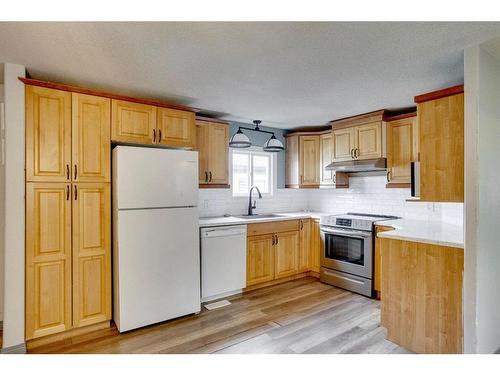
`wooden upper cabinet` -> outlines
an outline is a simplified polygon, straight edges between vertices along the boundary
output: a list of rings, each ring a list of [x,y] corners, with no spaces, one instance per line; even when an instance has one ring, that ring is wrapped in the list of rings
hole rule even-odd
[[[229,185],[229,131],[229,124],[201,121],[196,121],[196,128],[197,136],[196,147],[199,153],[199,182],[201,187],[218,186],[228,187]]]
[[[154,106],[118,100],[112,100],[112,127],[111,140],[115,142],[133,143],[140,144],[152,144],[156,143],[157,136],[156,131],[156,124],[157,108]]]
[[[289,232],[284,232],[276,234],[275,255],[275,279],[295,275],[298,271],[298,263],[299,241],[299,231],[293,231]]]
[[[224,124],[218,124],[212,123],[209,130],[209,144],[208,161],[209,183],[225,185],[229,183],[229,167],[228,163],[229,149],[228,142],[229,144],[229,126]]]
[[[157,143],[174,147],[190,148],[194,148],[196,143],[196,136],[195,113],[183,111],[173,109],[161,108],[157,108]]]
[[[298,261],[298,272],[302,272],[309,271],[311,267],[311,241],[312,225],[310,219],[301,219],[300,222],[299,244]]]
[[[26,183],[26,311],[25,334],[27,340],[65,331],[71,327],[71,183]]]
[[[110,161],[111,105],[111,100],[106,98],[74,93],[72,95],[72,165],[71,172],[73,181],[106,182],[110,182]]]
[[[300,186],[318,186],[320,182],[320,144],[318,135],[300,136],[299,143],[299,159],[300,181]]]
[[[353,152],[356,146],[355,136],[356,134],[354,128],[344,128],[346,129],[332,130],[332,140],[333,154],[332,161],[338,162],[352,160],[353,158]]]
[[[414,149],[414,138],[416,117],[410,117],[408,118],[387,122],[387,171],[387,187],[410,187],[411,179],[411,163],[414,159],[415,152]]]
[[[299,136],[297,135],[295,136],[290,136],[286,138],[285,161],[286,165],[285,182],[285,187],[299,187],[300,183],[299,166]]]
[[[246,287],[265,282],[272,281],[274,278],[274,264],[275,260],[274,255],[274,234],[263,235],[248,237],[247,246],[247,271],[246,275],[247,279]]]
[[[464,93],[453,95],[417,103],[419,127],[420,179],[420,200],[431,202],[464,202]]]
[[[73,206],[72,214],[73,218],[73,327],[80,327],[104,321],[111,319],[111,246],[110,242],[111,232],[111,215],[110,183],[79,183],[73,185],[73,192],[72,196]]]
[[[50,181],[57,182],[70,180],[71,158],[71,93],[63,91],[32,86],[26,86],[26,181]]]
[[[355,159],[361,160],[365,159],[369,159],[380,158],[382,155],[382,126],[381,122],[373,122],[375,123],[370,123],[356,127],[355,130],[356,135],[355,137],[356,143],[355,152],[354,150]]]
[[[320,184],[322,185],[329,186],[334,184],[334,173],[336,172],[325,170],[325,167],[329,165],[333,160],[333,154],[332,139],[333,137],[331,132],[320,135]]]
[[[209,123],[202,121],[196,121],[196,148],[199,154],[199,183],[204,184],[208,183],[208,150],[209,146],[208,142],[209,138]]]

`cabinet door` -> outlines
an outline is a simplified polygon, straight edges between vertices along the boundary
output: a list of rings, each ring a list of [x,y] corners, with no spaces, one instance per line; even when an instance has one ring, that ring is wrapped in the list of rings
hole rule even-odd
[[[298,272],[305,272],[310,270],[311,266],[311,231],[312,229],[311,220],[305,219],[300,221],[300,239],[298,257]]]
[[[259,236],[254,236],[248,237],[247,244],[247,287],[253,285],[274,280],[274,262],[275,262],[273,241],[274,235],[261,235]]]
[[[286,187],[299,187],[300,182],[299,177],[299,136],[290,136],[286,138],[286,148],[285,152],[286,162],[286,181],[285,183]]]
[[[333,161],[337,162],[342,161],[352,160],[353,158],[352,153],[355,147],[355,132],[354,128],[347,128],[333,131],[332,132]]]
[[[156,107],[148,105],[131,102],[116,100],[112,100],[112,130],[111,137],[112,141],[117,142],[144,144],[152,144],[156,143]]]
[[[387,123],[387,178],[388,186],[401,187],[410,187],[411,179],[411,163],[414,155],[413,144],[413,126],[415,121],[415,117]]]
[[[50,181],[55,182],[68,181],[70,177],[71,155],[71,93],[63,91],[31,86],[26,86],[26,181]]]
[[[209,176],[208,173],[208,164],[209,132],[209,123],[200,121],[196,121],[196,148],[199,154],[199,184],[204,184],[208,183]]]
[[[333,159],[332,137],[332,133],[329,133],[320,135],[320,184],[328,186],[334,184],[334,172],[332,171],[325,170],[325,167],[331,163]]]
[[[276,234],[275,255],[275,279],[295,275],[298,271],[298,262],[299,240],[299,231],[294,231],[290,232],[284,232]]]
[[[25,334],[27,340],[65,331],[71,328],[71,185],[67,183],[26,183],[26,311]]]
[[[228,144],[229,142],[228,134],[229,132],[228,125],[223,124],[210,123],[209,132],[208,164],[209,184],[225,185],[229,184],[228,160],[229,148]]]
[[[72,199],[73,203],[73,317],[73,327],[80,327],[108,320],[111,318],[111,269],[110,260],[111,248],[110,244],[111,228],[110,214],[111,210],[110,197],[110,183],[79,183],[73,185]]]
[[[178,110],[163,108],[158,108],[157,129],[157,143],[175,147],[194,148],[196,141],[196,136],[195,113]]]
[[[311,270],[318,273],[320,272],[320,262],[321,248],[320,225],[319,220],[312,220],[311,241]]]
[[[111,103],[110,99],[82,94],[72,93],[72,177],[73,181],[106,182],[110,182],[110,142]]]
[[[355,155],[358,160],[378,158],[382,157],[382,143],[381,128],[382,126],[380,122],[376,122],[359,126],[355,128],[356,134],[355,138],[356,140],[356,148]]]
[[[458,94],[418,104],[420,163],[420,200],[430,202],[464,202],[464,94]]]
[[[319,185],[320,178],[319,176],[320,164],[319,136],[312,135],[314,136],[300,136],[299,145],[299,155],[300,159],[299,163],[300,173],[300,185],[307,186],[315,186]]]

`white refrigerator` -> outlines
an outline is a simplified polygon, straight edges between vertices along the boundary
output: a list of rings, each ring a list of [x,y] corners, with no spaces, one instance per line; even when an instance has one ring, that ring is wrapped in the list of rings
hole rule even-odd
[[[200,265],[198,211],[198,153],[194,151],[175,150],[126,146],[118,146],[113,149],[113,305],[114,319],[119,331],[122,332],[200,311]]]

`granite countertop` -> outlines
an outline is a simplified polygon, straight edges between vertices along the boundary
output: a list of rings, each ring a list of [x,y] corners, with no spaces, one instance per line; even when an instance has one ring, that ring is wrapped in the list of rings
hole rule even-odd
[[[273,214],[278,216],[271,217],[255,218],[249,219],[245,218],[245,219],[233,216],[209,217],[200,217],[199,222],[199,227],[225,226],[230,225],[247,224],[278,221],[300,219],[304,219],[308,218],[319,219],[322,215],[326,215],[329,213],[312,212],[308,212],[303,211],[303,212],[274,213]]]
[[[376,235],[381,238],[387,238],[418,242],[449,247],[464,248],[464,234],[462,225],[456,225],[438,221],[430,221],[406,219],[397,219],[393,220],[386,220],[378,222],[375,224],[394,227],[396,230],[380,232]]]

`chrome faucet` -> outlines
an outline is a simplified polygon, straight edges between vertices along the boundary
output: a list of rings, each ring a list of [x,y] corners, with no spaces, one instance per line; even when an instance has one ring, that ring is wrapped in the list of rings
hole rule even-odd
[[[249,216],[253,215],[253,209],[257,208],[256,207],[256,202],[255,200],[252,206],[252,195],[253,189],[256,189],[258,193],[259,197],[260,200],[262,197],[261,193],[257,186],[252,186],[249,192],[249,198],[248,211],[247,215]]]

